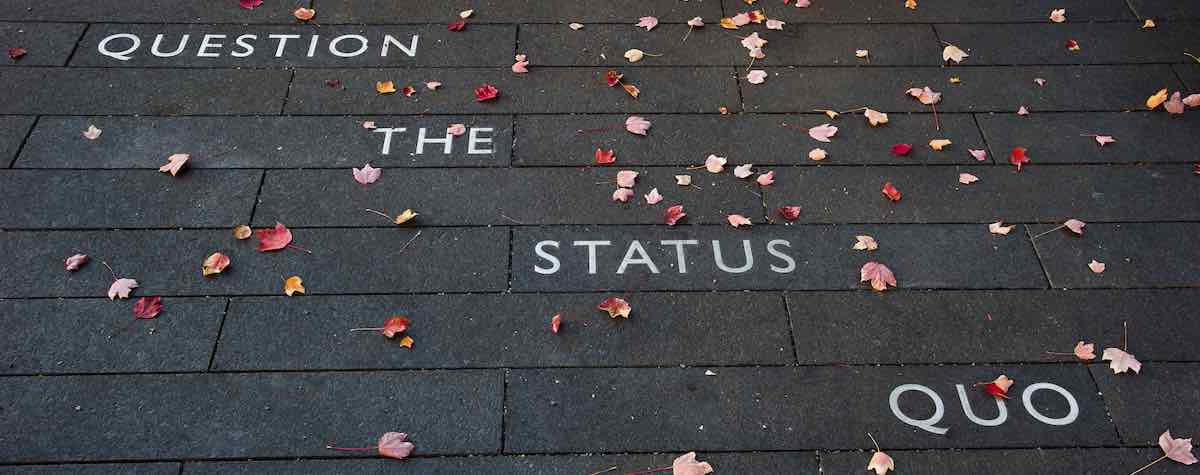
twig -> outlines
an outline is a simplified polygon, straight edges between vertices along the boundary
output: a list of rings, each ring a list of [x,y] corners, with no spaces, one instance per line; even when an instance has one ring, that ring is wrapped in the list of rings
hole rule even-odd
[[[1130,473],[1129,475],[1134,475],[1145,470],[1168,457],[1164,454],[1163,456]]]
[[[1128,328],[1127,321],[1123,321],[1123,343],[1124,351],[1128,353]]]
[[[119,279],[118,278],[111,266],[105,261],[101,259],[101,263],[109,270],[111,275],[112,275],[114,281]]]
[[[1196,61],[1198,63],[1200,63],[1200,57],[1198,57],[1190,53],[1186,52],[1182,53]]]
[[[501,213],[500,215],[501,217],[513,222],[517,224],[527,224],[520,221],[510,217]]]
[[[294,249],[311,255],[315,254],[312,251],[292,244],[288,244],[286,247]]]
[[[617,470],[619,468],[616,466],[609,467],[611,468],[591,473],[590,475],[597,475]]]
[[[403,253],[406,249],[415,239],[421,235],[422,231],[418,230],[418,232],[403,245],[398,252],[399,255],[399,253]]]
[[[879,446],[876,441],[870,433],[868,432],[867,434],[870,439],[875,447],[877,452],[881,451],[880,447]]]

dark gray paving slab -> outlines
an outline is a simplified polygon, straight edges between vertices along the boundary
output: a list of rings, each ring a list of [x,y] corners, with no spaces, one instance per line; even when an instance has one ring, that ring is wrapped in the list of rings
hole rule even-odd
[[[905,93],[910,88],[927,86],[944,94],[937,108],[939,112],[1015,112],[1022,105],[1034,113],[1053,111],[1121,111],[1144,107],[1146,96],[1163,87],[1179,88],[1178,81],[1167,65],[1119,66],[1043,66],[1009,67],[907,68],[766,68],[769,76],[763,84],[742,86],[745,109],[752,112],[791,112],[818,109],[859,107],[866,105],[885,112],[900,111],[929,112],[930,108]],[[1035,77],[1047,80],[1046,86],[1035,85]],[[949,84],[950,77],[960,77],[961,84]],[[795,94],[795,90],[806,90],[806,94]]]
[[[836,449],[872,447],[867,431],[892,448],[1090,446],[1116,443],[1116,433],[1086,369],[1076,365],[1041,365],[1024,367],[1014,366],[730,368],[716,370],[716,376],[707,376],[701,368],[514,370],[508,375],[506,433],[506,450],[517,452],[565,452],[618,451],[636,447],[642,450],[708,450],[719,446],[724,450]],[[1055,384],[1073,397],[1078,411],[1074,421],[1062,426],[1038,422],[1023,405],[1020,394],[1035,383]],[[971,385],[979,381],[990,381],[1003,372],[1018,382],[1005,405],[1007,418],[997,426],[985,427],[966,418],[955,385],[963,384],[967,402],[980,418],[998,418],[995,399]],[[941,436],[904,423],[892,413],[888,397],[899,385],[919,383],[942,400],[945,409],[941,419],[934,418],[932,398],[914,390],[898,396],[897,409],[911,419],[935,419],[933,426],[950,430]],[[1042,417],[1070,419],[1069,400],[1052,390],[1034,389],[1030,404]]]
[[[1174,68],[1177,73],[1189,90],[1200,90],[1200,64],[1189,64],[1187,65],[1175,65]]]
[[[23,142],[27,136],[36,119],[35,117],[8,116],[0,116],[0,165],[8,166],[14,162]]]
[[[96,22],[162,22],[203,23],[225,22],[240,23],[280,23],[291,24],[297,22],[292,13],[298,6],[308,5],[308,0],[289,2],[266,2],[260,7],[250,10],[240,8],[236,3],[216,5],[210,0],[60,0],[52,4],[38,0],[4,0],[0,9],[0,19],[7,20]]]
[[[1187,22],[1175,21],[1173,22],[1158,22],[1153,30],[1159,35],[1154,38],[1159,41],[1167,54],[1175,56],[1168,61],[1197,65],[1197,61],[1183,53],[1189,53],[1193,55],[1200,55],[1197,51],[1200,51],[1200,22]],[[1200,9],[1197,9],[1196,19],[1200,20]]]
[[[514,164],[521,166],[583,166],[593,164],[595,148],[612,149],[618,158],[615,166],[644,165],[701,165],[709,154],[727,157],[730,164],[753,163],[759,165],[856,165],[868,164],[909,165],[940,163],[978,163],[966,150],[984,148],[984,142],[971,116],[961,114],[938,114],[942,131],[934,130],[932,114],[890,114],[887,125],[872,128],[861,115],[844,115],[833,121],[823,114],[649,115],[644,117],[653,124],[648,137],[636,136],[619,129],[582,133],[577,131],[613,127],[623,123],[626,116],[589,114],[565,117],[526,115],[518,117]],[[807,135],[806,128],[825,123],[836,125],[840,130],[830,143],[816,142]],[[957,145],[953,151],[934,152],[924,145],[931,139],[951,137]],[[914,149],[907,157],[896,157],[889,152],[894,143],[914,144]],[[818,147],[827,151],[829,157],[820,162],[809,160],[808,151]],[[703,170],[685,171],[695,177],[708,174]]]
[[[177,475],[181,469],[181,464],[175,463],[139,463],[135,464],[127,463],[125,464],[70,464],[48,465],[18,465],[0,466],[0,474],[16,474],[63,475],[72,474],[89,475],[127,474],[146,475]]]
[[[794,362],[782,297],[772,294],[676,294],[654,293],[629,296],[634,309],[634,320],[612,319],[595,307],[605,298],[599,295],[530,294],[427,296],[316,297],[302,301],[280,297],[236,299],[231,305],[213,367],[226,370],[507,367],[789,364]],[[412,320],[408,334],[417,341],[414,350],[399,349],[397,342],[372,333],[350,333],[351,328],[376,326],[392,315],[406,315]],[[706,315],[735,316],[739,330],[735,334],[720,330],[730,321],[698,317]],[[558,334],[550,332],[550,319],[558,313],[564,322]],[[288,332],[272,331],[283,326]],[[298,340],[310,343],[296,346]]]
[[[0,45],[5,51],[9,48],[22,48],[26,50],[26,54],[17,60],[12,60],[6,57],[0,63],[4,66],[64,66],[86,26],[82,24],[30,23],[14,23],[0,22]]]
[[[616,474],[670,466],[678,453],[664,454],[622,454],[546,456],[494,456],[415,458],[401,462],[380,459],[362,460],[326,460],[194,463],[185,464],[183,474],[280,474],[331,473],[384,474],[402,470],[407,474],[444,474],[483,473],[522,475],[585,474],[617,467]],[[697,460],[709,462],[718,473],[761,474],[773,473],[818,474],[815,454],[807,452],[775,452],[771,453],[700,453]]]
[[[670,113],[717,112],[722,105],[736,112],[739,101],[733,68],[709,68],[624,68],[625,82],[641,88],[640,98],[634,99],[619,87],[608,87],[604,80],[605,69],[555,68],[536,68],[525,74],[513,74],[507,68],[446,70],[442,69],[411,69],[299,70],[293,82],[286,109],[289,114],[394,114],[439,113],[462,114],[489,113],[552,113],[583,112],[632,113],[647,112]],[[404,83],[419,86],[426,81],[439,81],[444,84],[436,91],[422,90],[410,98],[400,94],[380,95],[375,90],[376,81],[393,80],[399,89]],[[477,103],[473,90],[485,84],[492,85],[501,91],[499,98]],[[329,87],[328,80],[340,80],[340,87]]]
[[[1139,17],[1158,20],[1163,19],[1200,19],[1200,6],[1192,2],[1182,2],[1171,0],[1130,0],[1130,4]]]
[[[440,0],[414,0],[401,5],[388,0],[319,0],[317,7],[325,23],[372,23],[383,17],[395,18],[405,22],[418,22],[448,23],[458,19],[457,14],[465,8],[473,8],[475,11],[469,22],[562,23],[564,29],[569,22],[605,22],[628,23],[633,33],[633,26],[641,16],[655,16],[662,22],[682,23],[695,16],[715,19],[721,16],[721,0],[693,0],[686,2],[667,0],[619,0],[591,3],[557,2],[552,9],[537,0],[481,0],[466,4],[448,4]]]
[[[457,371],[453,372],[259,374],[214,374],[70,376],[43,378],[12,377],[0,388],[3,404],[0,419],[8,429],[1,437],[0,459],[8,462],[287,457],[339,455],[324,448],[329,443],[352,447],[371,446],[384,431],[406,431],[422,454],[494,453],[500,449],[501,374],[497,372]]]
[[[303,171],[269,171],[261,193],[256,222],[266,227],[278,220],[301,226],[382,226],[390,221],[364,210],[372,209],[395,215],[410,207],[421,214],[420,223],[424,225],[587,224],[660,224],[669,206],[682,203],[686,208],[711,211],[705,214],[697,214],[692,222],[721,223],[729,213],[748,214],[761,213],[760,187],[752,179],[740,180],[730,175],[694,176],[693,184],[701,188],[678,186],[674,177],[681,170],[628,168],[639,172],[634,196],[625,203],[612,201],[617,173],[627,168],[604,167],[583,169],[570,168],[437,170],[429,169],[387,172],[374,184],[365,187],[353,179],[351,170]],[[656,188],[666,198],[658,204],[647,205],[644,195]]]
[[[725,65],[745,67],[751,60],[737,38],[748,33],[732,36],[718,26],[695,29],[689,35],[687,24],[661,25],[650,32],[631,33],[628,25],[591,25],[577,32],[560,24],[544,24],[521,26],[520,50],[529,54],[534,63],[555,66],[589,66],[632,67],[623,54],[632,47],[657,56],[647,56],[636,65]],[[937,39],[928,25],[803,25],[785,26],[783,31],[758,32],[769,43],[765,58],[754,62],[760,65],[941,65]],[[869,49],[871,58],[868,62],[855,57],[855,49]]]
[[[748,231],[727,226],[684,226],[669,228],[663,226],[516,228],[513,235],[512,286],[516,291],[572,290],[609,290],[631,292],[642,290],[728,290],[761,289],[831,290],[865,288],[858,282],[862,265],[869,261],[880,261],[893,270],[901,288],[1041,288],[1047,285],[1029,243],[1015,237],[993,237],[983,225],[846,225],[758,226]],[[885,245],[870,255],[851,249],[855,235],[869,234]],[[720,250],[725,271],[718,264],[715,248]],[[594,268],[589,260],[589,249],[595,249]],[[625,269],[620,267],[628,253]]]
[[[0,107],[0,113],[17,114],[130,114],[165,115],[278,113],[291,76],[289,71],[245,70],[189,70],[167,69],[143,70],[116,70],[109,68],[18,68],[0,68],[0,82],[9,85],[8,98]]]
[[[885,446],[884,450],[895,460],[897,473],[930,475],[941,474],[968,473],[1002,467],[1004,471],[1033,475],[1055,475],[1067,473],[1086,475],[1097,475],[1134,470],[1162,455],[1158,449],[1115,448],[1004,450],[947,450],[925,451],[890,451]],[[860,473],[870,459],[872,451],[820,453],[823,473]],[[1153,474],[1185,474],[1195,470],[1185,465],[1165,462],[1154,465]]]
[[[957,24],[940,24],[935,26],[939,38],[960,47],[970,55],[963,63],[969,65],[1026,65],[1143,63],[1182,62],[1189,59],[1179,51],[1166,48],[1162,39],[1166,29],[1175,29],[1173,25],[1163,25],[1163,31],[1141,28],[1141,23],[1046,23],[989,24],[985,25]],[[1071,51],[1064,46],[1068,40],[1076,40],[1080,46],[1080,51]],[[936,49],[932,55],[940,60],[941,56]],[[1068,14],[1073,16],[1074,12],[1068,10]]]
[[[1013,147],[1026,147],[1031,158],[1030,170],[1041,163],[1111,163],[1170,162],[1193,163],[1200,154],[1200,143],[1193,139],[1200,131],[1200,121],[1170,116],[1160,111],[1154,112],[1105,113],[1052,113],[1023,116],[1005,113],[977,114],[976,117],[990,147],[990,155],[996,158],[998,163],[1009,166],[1007,159]],[[1101,147],[1094,138],[1087,135],[1110,135],[1118,141]]]
[[[512,142],[512,118],[507,116],[337,117],[41,117],[15,168],[158,168],[164,161],[166,151],[177,150],[186,151],[194,157],[186,166],[190,168],[338,168],[345,170],[369,162],[375,167],[454,167],[505,166],[509,165]],[[464,124],[468,131],[452,140],[449,154],[445,149],[446,127],[458,123]],[[86,140],[80,133],[93,124],[104,131],[99,140]],[[13,154],[24,135],[22,130],[20,137],[13,136]],[[32,123],[32,118],[1,119],[20,123]],[[364,129],[363,122],[375,122],[376,129]]]
[[[955,0],[921,0],[915,10],[905,8],[902,2],[880,2],[872,0],[843,0],[834,2],[812,2],[809,8],[794,8],[790,6],[768,6],[766,12],[770,17],[792,22],[818,22],[849,23],[873,22],[894,23],[917,23],[938,22],[973,23],[1049,21],[1048,17],[1052,9],[1067,8],[1069,21],[1077,22],[1096,21],[1129,20],[1134,18],[1125,3],[1120,0],[1022,0],[1007,2],[966,2]],[[742,0],[723,0],[727,15],[750,10],[764,8],[761,4],[749,6]]]
[[[1091,371],[1124,443],[1131,445],[1157,445],[1159,435],[1169,429],[1175,437],[1192,437],[1194,429],[1200,421],[1195,412],[1187,410],[1200,400],[1200,365],[1185,363],[1144,363],[1139,374],[1130,373],[1114,374],[1107,365],[1092,365]],[[1138,357],[1144,347],[1137,334],[1147,325],[1131,326],[1130,344],[1128,351]]]
[[[5,170],[0,173],[0,199],[7,204],[0,211],[0,227],[10,229],[35,228],[194,227],[235,226],[249,220],[262,173],[258,171],[230,171],[202,170],[186,171],[175,177],[156,171],[123,171],[91,170],[85,171]],[[166,153],[160,159],[165,163]]]
[[[0,249],[14,256],[0,264],[0,271],[26,276],[0,282],[0,297],[64,296],[104,296],[113,279],[107,269],[95,262],[70,275],[62,269],[62,260],[79,250],[110,263],[120,277],[137,279],[140,285],[133,295],[282,295],[284,278],[299,274],[308,294],[485,291],[503,290],[507,285],[508,232],[500,229],[409,229],[322,230],[318,229],[292,229],[294,245],[313,251],[311,255],[292,248],[267,254],[255,251],[256,240],[236,241],[229,229],[165,231],[5,232],[0,240]],[[219,251],[231,257],[232,264],[216,278],[202,277],[201,264],[209,254]]]
[[[201,371],[207,369],[211,353],[226,304],[226,299],[167,298],[163,300],[164,311],[155,320],[135,320],[131,311],[133,303],[128,301],[115,303],[105,299],[68,299],[0,300],[0,318],[6,329],[0,337],[0,373],[13,374],[173,371]]]
[[[1118,344],[1122,338],[1122,322],[1128,321],[1137,338],[1138,356],[1143,359],[1188,361],[1197,359],[1189,344],[1199,336],[1200,330],[1190,323],[1192,309],[1200,302],[1200,292],[1189,289],[1172,290],[1006,291],[942,291],[877,294],[873,292],[794,292],[787,295],[800,364],[882,364],[1076,361],[1072,356],[1045,356],[1046,351],[1070,353],[1079,339],[1096,344],[1098,356],[1105,344]]]
[[[990,165],[943,167],[792,167],[776,169],[775,184],[762,190],[768,210],[794,205],[802,206],[801,223],[877,222],[884,223],[925,223],[1060,222],[1075,215],[1106,221],[1200,221],[1200,210],[1180,196],[1200,196],[1200,182],[1187,165],[1162,166],[1063,165],[1031,166],[1018,173],[1010,166],[999,167]],[[897,204],[881,194],[881,185],[891,181],[904,195]],[[960,172],[977,176],[978,181],[966,186],[959,183]],[[1040,145],[1029,152],[1035,161],[1039,153],[1054,154],[1053,149],[1044,149]],[[948,153],[966,154],[964,150],[956,150]]]
[[[80,43],[78,52],[71,61],[74,66],[133,67],[303,67],[328,66],[350,67],[461,66],[507,66],[512,64],[512,52],[516,42],[516,27],[509,25],[479,25],[471,29],[469,35],[448,30],[444,25],[326,26],[316,29],[311,26],[110,24],[100,24],[91,27]]]
[[[1180,244],[1190,242],[1200,229],[1200,224],[1189,223],[1121,224],[1105,224],[1095,223],[1084,227],[1084,236],[1076,236],[1065,230],[1056,231],[1036,239],[1035,244],[1052,286],[1058,288],[1127,288],[1150,287],[1196,287],[1200,281],[1192,264],[1200,259],[1200,248]],[[1100,274],[1093,273],[1087,266],[1093,259],[1106,264],[1106,270]],[[1048,225],[1031,227],[1035,234],[1053,227]]]

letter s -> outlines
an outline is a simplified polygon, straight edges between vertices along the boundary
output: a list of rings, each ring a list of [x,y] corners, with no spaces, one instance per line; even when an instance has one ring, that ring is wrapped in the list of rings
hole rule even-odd
[[[552,246],[556,249],[560,248],[559,242],[555,241],[540,241],[535,246],[535,252],[540,258],[544,259],[550,263],[550,267],[546,268],[535,265],[534,269],[538,274],[548,275],[556,273],[560,268],[560,261],[556,256],[547,253],[543,248],[547,246]]]

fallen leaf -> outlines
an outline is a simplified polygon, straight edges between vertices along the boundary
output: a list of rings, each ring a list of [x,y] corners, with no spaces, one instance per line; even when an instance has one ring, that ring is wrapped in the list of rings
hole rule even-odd
[[[1197,463],[1197,459],[1192,453],[1193,448],[1192,439],[1179,439],[1173,438],[1168,430],[1161,434],[1159,438],[1159,447],[1164,451],[1164,456],[1172,460],[1185,465],[1191,465]]]
[[[221,273],[231,262],[230,258],[226,255],[220,252],[216,252],[207,257],[202,264],[202,275],[206,277],[215,274]]]
[[[585,27],[584,26],[584,25],[580,23],[574,22],[573,22],[568,25],[572,30],[579,30]]]
[[[364,121],[361,126],[365,129],[372,130],[377,128],[376,122],[372,121]]]
[[[612,194],[610,199],[614,202],[628,202],[628,200],[634,196],[633,190],[626,188],[617,188]]]
[[[826,159],[828,155],[824,149],[819,148],[815,148],[808,153],[808,159],[815,161],[820,161]]]
[[[631,63],[637,62],[644,58],[645,54],[642,50],[638,49],[630,49],[624,53],[623,57]]]
[[[640,96],[640,89],[632,84],[621,84],[623,90],[633,97],[636,98]]]
[[[751,84],[762,84],[765,80],[767,76],[766,71],[762,70],[753,70],[748,73],[746,77],[747,81]]]
[[[530,63],[527,59],[527,56],[523,54],[515,55],[515,62],[510,68],[513,73],[519,74],[523,74],[528,73],[528,67]]]
[[[783,218],[788,221],[796,221],[799,217],[801,213],[801,206],[784,206],[777,209],[779,215]]]
[[[399,344],[402,347],[410,349],[413,348],[414,340],[411,336],[405,335],[400,339]]]
[[[747,13],[752,22],[757,23],[763,23],[767,18],[764,13],[760,10],[754,10]]]
[[[1115,348],[1106,348],[1102,355],[1102,361],[1110,361],[1110,367],[1115,374],[1123,373],[1131,370],[1135,373],[1140,373],[1141,364],[1133,355],[1121,349]]]
[[[673,226],[678,223],[679,220],[686,216],[682,205],[674,205],[666,209],[664,221],[669,226]]]
[[[749,13],[742,12],[732,17],[733,23],[738,26],[744,26],[751,21]]]
[[[1184,98],[1183,98],[1182,102],[1189,107],[1200,107],[1200,93],[1196,94],[1192,94]]]
[[[236,239],[240,240],[244,240],[249,238],[253,234],[251,228],[246,225],[240,225],[231,230]]]
[[[1156,93],[1148,98],[1146,102],[1147,109],[1154,110],[1160,105],[1168,100],[1168,90],[1165,88],[1160,90]]]
[[[760,175],[756,178],[756,182],[761,186],[771,186],[774,182],[774,171],[770,171]]]
[[[1040,86],[1044,86],[1046,84],[1046,80],[1042,78],[1034,78],[1034,82]]]
[[[1083,341],[1078,341],[1074,348],[1073,353],[1078,359],[1086,361],[1094,360],[1096,357],[1094,351],[1094,344],[1088,344]]]
[[[1106,268],[1105,264],[1097,261],[1093,259],[1088,265],[1089,269],[1094,273],[1099,274],[1104,272]]]
[[[855,235],[856,242],[851,248],[855,250],[873,251],[878,249],[878,243],[872,236],[866,235]]]
[[[947,146],[951,145],[953,141],[946,139],[934,139],[929,142],[929,147],[936,151],[941,151]]]
[[[868,57],[869,55],[869,50],[865,49],[860,49],[855,51],[855,54],[856,58],[864,59]]]
[[[1141,28],[1144,29],[1148,29],[1155,28],[1156,26],[1155,22],[1151,19],[1146,19],[1143,24]]]
[[[459,19],[459,20],[452,22],[447,25],[447,30],[452,31],[461,31],[465,29],[466,23],[465,19]]]
[[[441,86],[443,84],[439,81],[428,81],[424,83],[428,90],[435,90]]]
[[[390,339],[401,333],[405,332],[409,328],[410,321],[406,316],[400,315],[399,315],[388,318],[380,331],[384,336]]]
[[[887,114],[868,108],[864,110],[864,116],[867,118],[868,122],[872,127],[887,123],[889,119]]]
[[[119,298],[124,299],[129,297],[130,293],[133,289],[138,287],[138,283],[136,280],[127,278],[117,278],[111,285],[107,293],[108,297],[112,300]]]
[[[355,180],[361,184],[366,185],[376,182],[381,177],[381,169],[375,168],[370,166],[369,162],[361,168],[352,168],[352,173]]]
[[[634,26],[644,28],[648,31],[652,30],[656,26],[658,25],[658,19],[653,16],[646,16],[639,18],[638,23]]]
[[[482,102],[492,100],[499,96],[500,92],[496,87],[490,84],[485,84],[473,90],[477,102]]]
[[[551,320],[550,326],[552,333],[557,334],[559,333],[562,321],[561,314],[555,314]]]
[[[691,27],[696,28],[703,27],[704,23],[701,17],[697,16],[687,21],[687,24]]]
[[[727,17],[719,19],[719,23],[722,28],[735,30],[740,28],[732,18]]]
[[[795,7],[800,8],[806,8],[811,6],[811,1],[809,0],[795,0]],[[787,4],[786,0],[784,3]]]
[[[834,136],[837,132],[838,128],[827,123],[810,128],[808,132],[811,138],[818,141],[827,143],[830,142],[830,137]]]
[[[785,22],[773,19],[766,19],[766,28],[770,30],[783,30],[783,26],[786,24]]]
[[[906,156],[914,149],[911,145],[903,143],[899,143],[892,146],[890,151],[893,155],[900,156]]]
[[[956,76],[953,76],[949,78],[949,82],[952,84],[961,84],[961,78]]]
[[[94,125],[89,125],[88,129],[82,132],[84,137],[90,140],[95,140],[99,138],[102,134],[102,130],[98,128]]]
[[[1094,137],[1097,143],[1102,147],[1107,144],[1116,142],[1115,138],[1111,136],[1102,135],[1098,135]]]
[[[976,176],[968,173],[959,173],[959,182],[964,185],[968,185],[976,182],[980,179]]]
[[[989,224],[989,230],[992,234],[1003,235],[1008,235],[1016,226],[1014,225],[1004,226],[1002,222],[999,221]]]
[[[378,81],[376,84],[376,89],[377,93],[382,94],[394,94],[397,90],[393,81],[387,80],[389,81]]]
[[[1079,51],[1081,48],[1079,44],[1076,40],[1072,39],[1068,39],[1065,44],[1066,48],[1071,51]]]
[[[161,297],[157,296],[142,297],[133,306],[132,312],[136,319],[153,319],[159,315],[163,308],[161,301]]]
[[[737,228],[741,226],[752,226],[753,224],[751,220],[742,215],[738,214],[731,214],[727,216],[727,220],[733,228]]]
[[[662,195],[659,192],[657,188],[653,188],[648,194],[644,195],[647,204],[652,205],[656,204],[660,202],[664,199]]]
[[[292,240],[292,235],[290,230],[281,223],[277,223],[274,228],[261,229],[257,231],[257,235],[259,242],[257,249],[260,252],[265,252],[279,250],[288,246]]]
[[[615,151],[611,149],[607,151],[597,148],[594,155],[595,163],[599,165],[606,165],[610,164],[615,163]]]
[[[626,188],[632,188],[635,184],[636,179],[639,174],[638,172],[629,170],[620,170],[616,176],[616,182],[618,186]]]
[[[972,157],[973,157],[978,161],[987,161],[987,152],[984,150],[979,150],[969,149],[968,151]]]
[[[709,155],[705,162],[705,167],[707,171],[714,174],[722,172],[728,160],[724,157],[720,157],[715,155]]]
[[[871,287],[878,292],[886,291],[889,285],[895,287],[897,282],[891,270],[884,265],[874,261],[865,263],[860,271],[860,282],[870,282]]]
[[[302,7],[296,9],[293,13],[294,17],[298,20],[303,21],[308,21],[315,17],[315,10]]]
[[[1080,220],[1076,219],[1070,219],[1063,223],[1063,226],[1078,235],[1083,235],[1083,229],[1086,225],[1086,223]]]
[[[819,112],[826,114],[829,118],[833,119],[837,119],[840,115],[841,114],[835,111],[826,109],[817,109],[814,111]]]
[[[64,268],[68,271],[77,271],[89,261],[89,256],[82,254],[76,254],[69,257],[64,260]]]
[[[1008,394],[1009,388],[1016,382],[1004,375],[1001,375],[993,381],[980,385],[983,387],[984,391],[998,399],[1007,399],[1009,398]]]
[[[893,202],[897,202],[901,200],[902,196],[901,192],[890,182],[885,182],[881,190],[884,195]]]
[[[918,5],[917,4],[917,0],[905,0],[905,7],[912,10],[916,10]]]
[[[398,225],[402,225],[411,221],[416,218],[420,214],[411,209],[406,209],[401,213],[393,220],[394,224]]]
[[[253,9],[258,7],[263,4],[263,0],[239,0],[240,6],[245,9]]]
[[[458,16],[462,19],[466,19],[472,16],[474,11],[473,9],[469,9],[460,12]]]
[[[1028,109],[1024,106],[1020,106],[1017,112],[1018,116],[1025,116],[1029,114],[1029,113]]]
[[[691,185],[692,181],[692,177],[689,175],[675,175],[674,177],[676,181],[677,185],[683,186],[687,186]]]
[[[305,290],[302,279],[298,276],[291,276],[286,279],[283,290],[286,295],[293,296],[296,292],[303,294]]]
[[[1017,172],[1021,171],[1022,165],[1030,162],[1030,160],[1026,154],[1026,149],[1022,147],[1016,147],[1012,149],[1009,159],[1009,162],[1017,167]]]
[[[927,86],[922,88],[912,88],[907,90],[907,94],[917,99],[924,105],[933,105],[939,103],[941,98],[941,93],[933,91],[932,89]]]
[[[890,470],[894,471],[895,469],[894,460],[887,454],[881,451],[875,451],[872,456],[867,467],[867,470],[874,470],[877,475],[885,475]]]
[[[671,469],[673,475],[705,475],[713,472],[713,469],[708,462],[697,462],[695,452],[689,452],[678,457],[673,461]]]
[[[1166,111],[1171,114],[1184,114],[1184,104],[1181,98],[1181,93],[1177,91],[1171,95],[1169,100],[1163,104]]]
[[[742,39],[740,43],[744,47],[749,50],[762,49],[769,41],[760,37],[757,32],[755,32]]]
[[[734,176],[740,179],[745,179],[753,174],[752,168],[754,164],[744,164],[735,167],[733,172]]]
[[[648,131],[652,125],[649,121],[639,116],[629,116],[625,122],[625,127],[627,131],[634,134],[646,136]]]
[[[414,451],[415,445],[407,441],[408,435],[405,433],[393,432],[389,432],[382,435],[378,442],[378,451],[380,455],[388,458],[399,459],[405,459]],[[409,344],[411,348],[411,341]]]
[[[947,44],[943,50],[943,61],[953,61],[956,63],[961,63],[965,58],[970,56],[958,47],[952,44]]]
[[[170,174],[175,177],[190,158],[190,154],[174,154],[168,157],[168,162],[160,167],[158,171]]]
[[[601,302],[597,308],[604,311],[608,312],[610,318],[622,317],[628,319],[630,318],[631,306],[627,301],[618,297],[609,297]]]
[[[1049,18],[1052,22],[1059,23],[1066,21],[1065,15],[1066,11],[1065,9],[1053,9],[1050,14]]]

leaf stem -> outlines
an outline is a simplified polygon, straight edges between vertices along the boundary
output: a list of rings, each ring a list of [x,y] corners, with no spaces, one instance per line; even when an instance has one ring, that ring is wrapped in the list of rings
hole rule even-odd
[[[589,475],[598,475],[609,472],[617,470],[618,468],[617,466],[613,466],[609,468],[604,470],[594,472]]]
[[[327,444],[326,449],[337,451],[348,452],[368,452],[377,449],[372,447],[350,448],[332,446]]]
[[[622,126],[622,125],[618,124],[616,125],[611,125],[597,128],[587,129],[577,129],[576,134],[599,132],[613,130]]]
[[[112,276],[114,281],[119,279],[118,278],[111,266],[105,261],[101,259],[101,262],[109,271]]]
[[[307,253],[308,254],[312,255],[313,253],[312,251],[292,244],[288,244],[286,247],[290,248]]]
[[[877,442],[869,432],[867,434],[868,436],[871,440],[877,452],[882,451],[877,443]]]
[[[1056,227],[1039,234],[1032,237],[1031,240],[1036,239],[1040,237],[1053,232],[1061,229],[1065,227],[1065,223]]]
[[[1134,475],[1145,470],[1168,457],[1164,454],[1163,456],[1149,463],[1129,474],[1130,475]]]
[[[935,122],[935,129],[940,132],[940,123],[935,104],[930,104],[933,114]]]
[[[1127,320],[1123,322],[1123,343],[1124,351],[1128,353],[1128,329]]]
[[[377,328],[353,328],[348,331],[354,332],[365,331],[381,331],[385,329],[381,327]]]
[[[673,470],[673,466],[666,466],[668,467],[663,467],[641,471],[633,472],[629,472],[624,475],[642,475],[646,474],[657,473]]]
[[[418,230],[416,234],[411,238],[402,246],[398,252],[399,253],[403,253],[412,242],[414,241],[421,235],[422,231]]]
[[[393,219],[394,218],[389,215],[384,213],[376,210],[370,209],[365,209],[365,211],[381,216],[389,220],[389,221]]]

